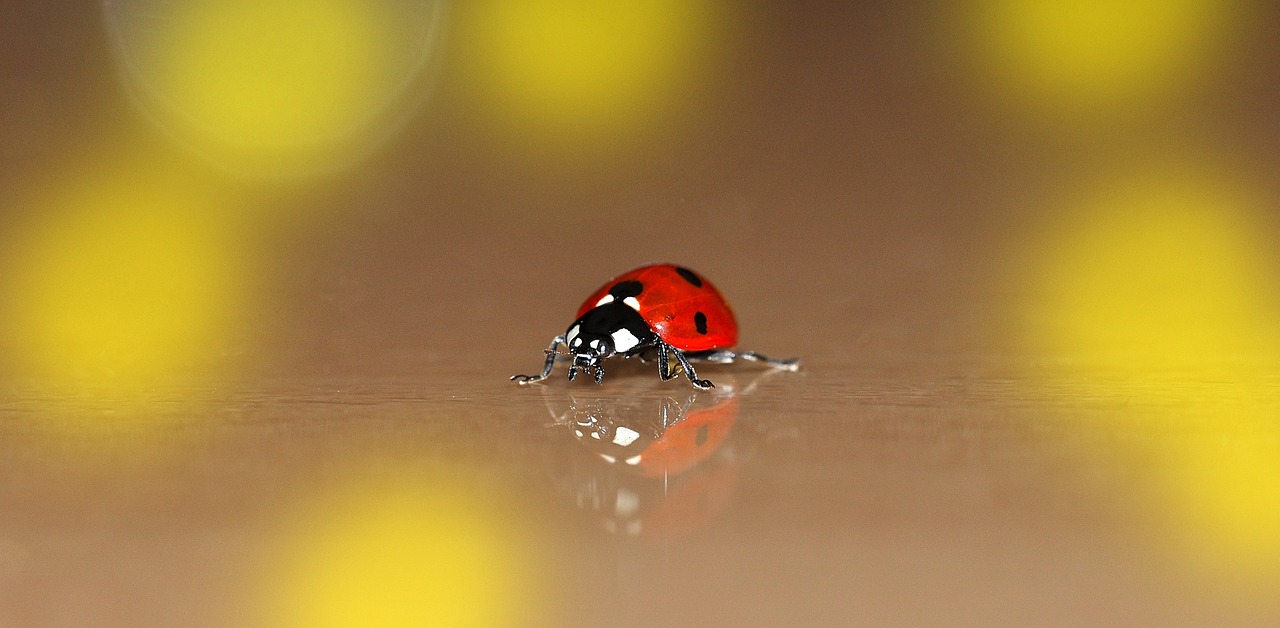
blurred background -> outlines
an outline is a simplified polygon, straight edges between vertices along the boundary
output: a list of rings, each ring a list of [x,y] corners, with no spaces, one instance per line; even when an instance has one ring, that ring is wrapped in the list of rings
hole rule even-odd
[[[632,3],[385,0],[103,0],[0,6],[0,625],[743,625],[880,623],[1273,624],[1280,615],[1280,293],[1280,6],[1219,0],[795,4],[658,0]],[[735,306],[746,348],[806,361],[802,373],[765,374],[751,366],[709,369],[722,394],[690,398],[682,382],[659,383],[646,368],[616,367],[599,390],[563,380],[517,388],[506,377],[536,368],[583,298],[610,277],[647,261],[676,261],[711,277]],[[641,445],[666,453],[637,476],[567,424],[642,432]],[[668,414],[704,431],[664,429]],[[652,522],[674,533],[637,541]]]

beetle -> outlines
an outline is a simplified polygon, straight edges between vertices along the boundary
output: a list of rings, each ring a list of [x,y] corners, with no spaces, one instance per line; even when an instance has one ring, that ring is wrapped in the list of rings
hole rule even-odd
[[[699,389],[713,389],[712,381],[698,378],[691,361],[730,363],[738,359],[762,363],[778,369],[797,370],[799,359],[778,360],[750,351],[737,352],[732,349],[738,340],[738,328],[732,309],[716,287],[702,276],[684,267],[666,263],[643,265],[616,277],[590,295],[578,309],[577,317],[564,334],[553,339],[546,351],[547,357],[540,375],[515,375],[510,378],[523,385],[549,378],[558,356],[565,355],[571,359],[567,377],[572,381],[581,370],[601,384],[604,374],[602,362],[611,356],[638,357],[644,362],[656,356],[660,379],[667,381],[680,375],[669,362],[673,357],[693,386]],[[566,346],[566,353],[560,354],[560,345]]]

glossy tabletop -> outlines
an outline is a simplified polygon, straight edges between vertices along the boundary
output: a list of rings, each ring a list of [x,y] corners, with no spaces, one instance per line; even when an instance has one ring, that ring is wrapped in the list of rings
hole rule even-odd
[[[0,626],[323,626],[1276,625],[1280,611],[1280,271],[1274,171],[1279,164],[1274,9],[1214,10],[1195,2],[1149,14],[1064,16],[999,0],[935,12],[862,3],[838,11],[704,5],[586,18],[573,10],[326,1],[264,13],[193,1],[199,20],[163,2],[5,9],[0,115]],[[795,373],[748,362],[698,367],[716,388],[697,392],[682,378],[661,382],[654,363],[611,358],[602,383],[567,379],[563,362],[546,381],[521,387],[508,377],[540,370],[548,343],[571,323],[579,303],[612,276],[651,260],[681,263],[713,280],[734,307],[743,348],[803,362]],[[257,75],[264,58],[296,61]],[[361,98],[380,85],[387,93],[376,107]]]

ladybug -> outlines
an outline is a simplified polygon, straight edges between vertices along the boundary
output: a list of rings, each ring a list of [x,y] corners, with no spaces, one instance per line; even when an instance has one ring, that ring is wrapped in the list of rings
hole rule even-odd
[[[731,308],[715,286],[698,274],[684,267],[664,263],[642,266],[612,279],[587,298],[579,308],[576,319],[564,334],[553,339],[548,349],[543,372],[539,375],[514,375],[511,379],[521,384],[539,381],[550,377],[562,343],[572,361],[567,374],[572,381],[580,370],[592,376],[599,385],[604,375],[602,361],[612,356],[639,357],[645,362],[656,356],[660,379],[666,381],[678,376],[669,361],[673,356],[693,386],[701,390],[715,387],[710,381],[698,378],[691,361],[730,363],[737,359],[764,363],[775,368],[794,370],[798,368],[799,359],[777,360],[752,352],[736,352],[731,349],[738,341],[738,328]]]

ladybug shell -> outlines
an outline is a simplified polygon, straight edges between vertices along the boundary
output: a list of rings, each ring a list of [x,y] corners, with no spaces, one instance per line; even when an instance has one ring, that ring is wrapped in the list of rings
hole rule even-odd
[[[686,268],[670,264],[653,264],[634,269],[612,279],[586,299],[578,310],[578,318],[596,307],[620,284],[634,282],[639,285],[628,285],[623,293],[634,294],[639,304],[638,312],[648,325],[664,342],[682,351],[697,352],[732,347],[738,343],[738,330],[736,321],[730,306],[715,286],[701,276]]]

